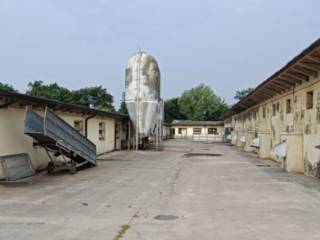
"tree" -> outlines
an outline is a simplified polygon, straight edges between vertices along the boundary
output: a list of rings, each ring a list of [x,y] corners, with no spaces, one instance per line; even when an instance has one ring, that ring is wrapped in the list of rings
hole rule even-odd
[[[122,97],[121,103],[119,108],[118,111],[119,113],[128,115],[128,112],[127,107],[125,101],[125,92],[123,92]]]
[[[245,97],[255,89],[252,88],[248,88],[240,91],[236,91],[236,95],[235,95],[234,99],[239,100],[243,99]]]
[[[69,103],[73,102],[72,101],[72,96],[71,91],[67,89],[60,86],[56,83],[46,85],[40,80],[36,80],[36,81],[28,83],[28,88],[26,92],[27,95],[41,97],[45,98],[59,101]]]
[[[164,121],[168,123],[170,123],[174,120],[182,120],[186,119],[186,117],[185,115],[181,113],[179,102],[179,97],[175,97],[167,100],[164,103]]]
[[[11,85],[5,83],[1,83],[0,81],[0,91],[7,91],[14,92],[18,92],[18,91],[14,89]]]
[[[101,110],[110,111],[114,112],[115,110],[113,104],[113,96],[107,92],[107,89],[106,89],[101,86],[96,86],[98,87],[92,87],[84,88],[77,90],[71,92],[72,99],[72,103],[83,105],[88,107],[92,106],[97,109]]]
[[[106,91],[108,90],[102,87],[103,86],[90,87],[72,91],[66,88],[60,86],[56,83],[46,85],[42,81],[38,81],[30,82],[28,85],[28,89],[26,94],[33,96],[42,97],[63,102],[81,105],[88,107],[93,107],[100,110],[111,111],[115,111],[113,104],[113,96]]]
[[[179,101],[181,112],[183,114],[190,120],[208,121],[211,120],[223,120],[223,114],[228,108],[227,104],[221,98],[214,94],[213,90],[210,87],[203,84],[202,84],[189,90],[184,91]]]

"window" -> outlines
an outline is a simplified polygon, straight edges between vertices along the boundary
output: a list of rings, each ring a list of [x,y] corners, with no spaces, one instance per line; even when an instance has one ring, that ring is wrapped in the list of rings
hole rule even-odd
[[[273,104],[272,107],[272,115],[275,116],[276,116],[276,104]]]
[[[99,140],[105,140],[105,122],[99,122]]]
[[[278,112],[280,108],[280,103],[278,101],[276,104],[276,111]]]
[[[214,135],[218,134],[217,129],[218,128],[208,128],[208,134],[216,134]]]
[[[200,135],[202,131],[202,129],[200,128],[193,128],[193,134],[196,135]]]
[[[116,123],[115,126],[115,138],[117,139],[121,138],[120,137],[121,131],[120,133],[121,128],[121,124],[120,123]]]
[[[83,129],[84,131],[83,126],[83,120],[75,120],[74,123],[74,129],[80,133],[83,134]]]
[[[291,113],[291,99],[287,99],[286,102],[286,113]]]
[[[182,132],[186,133],[186,128],[179,128],[178,131],[179,134],[182,134]]]
[[[170,128],[170,134],[171,136],[175,135],[175,128]]]
[[[312,109],[313,107],[313,91],[309,91],[308,93],[307,91],[306,100],[306,108],[308,109]]]
[[[263,110],[262,114],[264,119],[265,117],[266,119],[266,107],[263,107],[262,111]]]

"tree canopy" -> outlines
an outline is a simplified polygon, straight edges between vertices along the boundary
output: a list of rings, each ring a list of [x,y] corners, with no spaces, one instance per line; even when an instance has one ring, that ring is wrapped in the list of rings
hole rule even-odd
[[[41,81],[37,80],[28,84],[28,89],[26,93],[27,95],[42,97],[63,102],[82,105],[88,107],[93,107],[100,110],[111,111],[115,111],[113,104],[113,96],[106,91],[108,90],[100,86],[84,88],[77,90],[70,90],[66,88],[60,86],[56,83],[49,84],[45,84]]]
[[[186,119],[186,117],[185,115],[181,113],[179,102],[180,97],[176,97],[166,100],[164,103],[164,121],[169,123],[173,121],[174,120],[182,120]]]
[[[255,89],[253,88],[246,88],[248,89],[239,90],[241,91],[236,91],[236,93],[234,99],[239,100],[243,99],[245,97],[251,92]]]
[[[7,91],[16,92],[18,91],[11,86],[11,85],[5,83],[1,83],[0,81],[0,91]]]
[[[124,114],[128,114],[128,112],[125,101],[125,94],[123,91],[121,103],[119,109],[118,108],[118,113]]]
[[[168,121],[175,119],[185,119],[202,121],[219,120],[223,120],[223,114],[228,108],[227,104],[221,98],[216,95],[210,87],[203,84],[201,84],[189,90],[184,91],[180,98],[171,99],[166,101],[165,108],[165,115]]]

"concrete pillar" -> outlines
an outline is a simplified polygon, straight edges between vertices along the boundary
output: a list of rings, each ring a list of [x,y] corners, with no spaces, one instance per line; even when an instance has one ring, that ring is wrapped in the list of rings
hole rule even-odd
[[[231,134],[231,143],[232,145],[236,145],[237,141],[237,136],[238,138],[236,131],[232,131]]]
[[[263,159],[266,159],[271,158],[271,153],[270,155],[271,147],[271,132],[269,131],[261,131],[258,133],[260,145],[259,152],[259,157]]]
[[[254,149],[256,148],[250,147],[252,141],[255,137],[255,131],[247,131],[246,136],[246,141],[244,146],[244,150],[248,152],[252,152],[256,150]]]
[[[287,151],[286,164],[286,171],[293,173],[303,173],[304,171],[303,150],[303,133],[299,132],[292,132],[287,135]]]
[[[241,132],[239,133],[238,133],[237,137],[237,141],[236,146],[243,149],[245,144],[245,143],[241,141],[241,137],[242,139],[244,135],[245,137],[246,134],[242,132]]]

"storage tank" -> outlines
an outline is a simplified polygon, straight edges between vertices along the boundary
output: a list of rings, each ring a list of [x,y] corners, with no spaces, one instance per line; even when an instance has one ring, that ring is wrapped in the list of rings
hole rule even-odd
[[[136,132],[140,139],[150,136],[156,125],[158,120],[161,106],[160,93],[160,72],[157,61],[149,54],[142,52],[138,52],[130,58],[126,67],[125,94],[125,100],[129,115]]]

